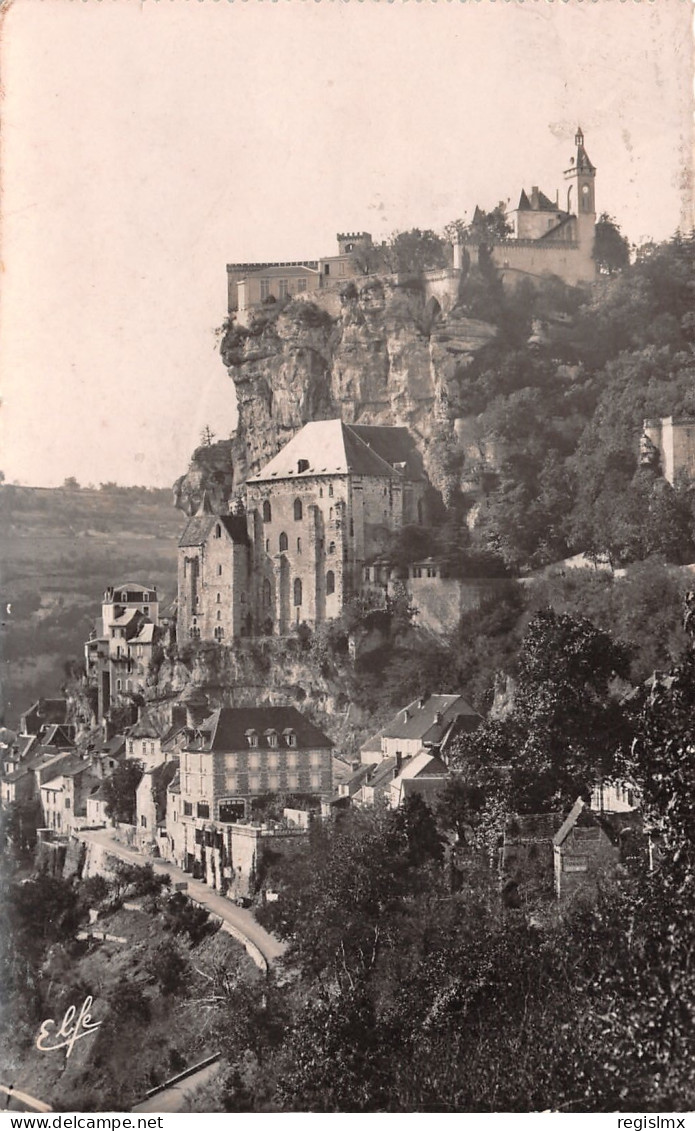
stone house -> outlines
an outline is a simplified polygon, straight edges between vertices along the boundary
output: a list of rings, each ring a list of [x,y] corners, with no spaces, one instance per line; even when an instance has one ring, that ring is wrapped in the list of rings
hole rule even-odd
[[[595,192],[596,169],[591,162],[585,149],[583,131],[578,127],[575,137],[575,151],[565,172],[566,196],[560,204],[559,192],[553,201],[535,185],[529,194],[522,190],[517,208],[507,213],[507,221],[513,226],[513,234],[508,238],[485,241],[493,263],[507,285],[514,285],[524,279],[536,279],[546,276],[557,276],[570,285],[594,282],[597,276],[596,264],[593,257],[596,219]],[[454,267],[461,270],[466,254],[471,264],[477,265],[479,257],[479,243],[469,239],[454,246]]]
[[[426,802],[431,805],[447,784],[448,772],[446,765],[435,755],[423,750],[404,763],[403,767],[390,783],[390,804],[393,809],[399,808],[411,796],[418,795]]]
[[[566,899],[582,888],[594,883],[601,873],[614,867],[620,860],[619,842],[613,826],[592,811],[583,799],[579,798],[553,838],[555,891],[558,899]]]
[[[332,742],[294,707],[267,706],[251,708],[218,708],[195,731],[181,752],[179,778],[169,784],[166,827],[175,862],[190,872],[196,861],[196,846],[201,847],[209,833],[211,847],[219,849],[225,842],[223,835],[227,826],[249,817],[253,799],[268,793],[299,793],[328,799],[332,791]]]
[[[119,586],[109,586],[104,592],[101,617],[97,618],[90,638],[85,644],[85,664],[88,680],[97,690],[98,701],[97,716],[100,721],[107,715],[111,706],[126,701],[129,694],[144,692],[149,671],[152,664],[155,646],[163,641],[166,630],[159,627],[159,602],[156,586],[148,586],[133,582],[126,582]]]
[[[362,763],[376,763],[388,758],[404,759],[408,757],[414,757],[423,751],[439,754],[445,758],[449,740],[456,734],[472,732],[482,723],[482,716],[459,694],[431,694],[422,696],[401,709],[383,728],[364,743],[360,751]]]
[[[69,835],[74,829],[87,824],[87,803],[89,796],[100,788],[101,781],[92,771],[89,760],[75,756],[54,765],[51,770],[46,772],[40,786],[41,803],[45,827],[58,834]]]
[[[136,791],[136,840],[140,849],[149,848],[167,855],[166,846],[166,821],[168,789],[174,779],[179,773],[179,760],[174,758],[166,762],[161,762],[146,769]]]

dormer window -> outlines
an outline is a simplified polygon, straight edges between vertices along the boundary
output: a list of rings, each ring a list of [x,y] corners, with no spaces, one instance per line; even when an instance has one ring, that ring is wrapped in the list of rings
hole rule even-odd
[[[149,601],[149,592],[145,591],[142,595],[142,600],[145,602]]]
[[[266,732],[267,743],[269,747],[273,748],[277,748],[278,744],[278,736],[276,732],[272,730]]]
[[[258,747],[258,736],[256,732],[252,730],[246,731],[246,736],[248,743],[249,747],[254,748]]]
[[[310,465],[309,460],[305,459],[299,459],[297,465],[297,470],[299,474],[308,471]]]
[[[288,747],[296,747],[297,743],[296,735],[291,730],[285,733],[286,742]]]
[[[127,602],[128,598],[128,596],[127,592],[122,592],[120,598],[122,602]]]

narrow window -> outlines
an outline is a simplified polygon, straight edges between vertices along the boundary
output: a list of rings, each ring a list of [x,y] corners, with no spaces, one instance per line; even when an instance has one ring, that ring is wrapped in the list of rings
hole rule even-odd
[[[217,569],[217,576],[221,576],[222,574],[222,565],[220,564],[218,564]]]
[[[265,523],[271,522],[272,516],[271,505],[268,500],[264,500],[262,506],[262,516]]]
[[[219,604],[221,603],[221,594],[218,592],[216,595],[216,603]]]
[[[217,539],[221,538],[221,524],[217,523],[215,527],[215,538]]]
[[[332,595],[335,591],[335,576],[333,571],[329,570],[326,575],[326,591],[327,595]]]
[[[294,517],[295,521],[301,520],[303,516],[303,510],[302,503],[300,499],[295,499],[294,504]]]
[[[336,549],[335,542],[331,541],[329,544],[328,551],[329,554],[334,554]]]
[[[302,553],[302,548],[301,537],[297,537],[297,553],[300,554]]]
[[[288,538],[286,533],[282,532],[279,537],[279,548],[280,552],[284,552],[288,550]]]
[[[263,584],[262,590],[263,594],[263,604],[265,608],[269,608],[271,604],[271,585],[269,579],[264,579]]]
[[[301,606],[302,602],[302,583],[300,578],[296,578],[294,582],[293,590],[294,604],[296,606]]]
[[[333,497],[334,492],[333,485],[332,483],[329,483],[328,491],[329,497]]]

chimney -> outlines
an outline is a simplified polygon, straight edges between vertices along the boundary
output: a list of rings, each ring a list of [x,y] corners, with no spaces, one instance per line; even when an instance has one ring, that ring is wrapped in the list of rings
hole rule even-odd
[[[399,775],[402,769],[402,764],[403,760],[401,751],[396,751],[396,775]]]
[[[424,694],[419,697],[418,703],[418,707],[420,710],[424,709],[428,695]]]
[[[408,709],[406,708],[403,713],[403,723],[407,723],[410,717],[410,715]]]
[[[437,711],[435,717],[434,721],[437,725],[441,724],[443,720],[443,716],[441,711]]]

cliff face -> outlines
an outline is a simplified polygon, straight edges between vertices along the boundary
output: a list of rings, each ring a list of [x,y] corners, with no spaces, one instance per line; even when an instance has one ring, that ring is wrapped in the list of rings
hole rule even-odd
[[[433,486],[447,496],[449,485],[446,449],[458,446],[453,425],[459,414],[457,402],[457,375],[497,334],[493,325],[441,311],[438,301],[419,285],[397,285],[393,279],[372,279],[347,285],[343,293],[320,292],[310,301],[294,301],[279,311],[271,305],[256,311],[247,327],[232,323],[223,339],[220,352],[236,389],[239,415],[238,429],[227,450],[218,445],[220,461],[229,460],[226,479],[210,448],[196,451],[189,473],[177,482],[178,504],[188,511],[212,476],[218,475],[211,496],[227,492],[226,498],[265,463],[305,422],[340,417],[347,422],[407,426],[416,440]]]

